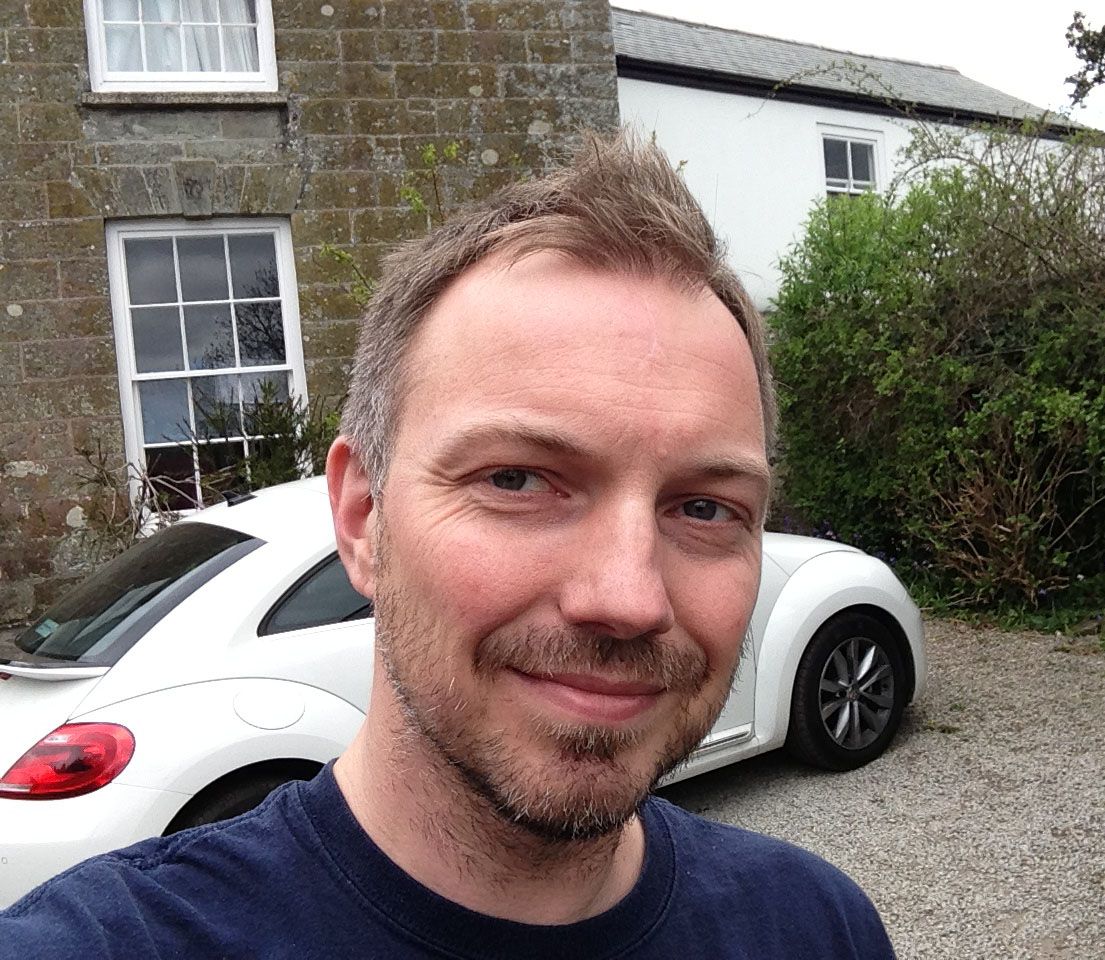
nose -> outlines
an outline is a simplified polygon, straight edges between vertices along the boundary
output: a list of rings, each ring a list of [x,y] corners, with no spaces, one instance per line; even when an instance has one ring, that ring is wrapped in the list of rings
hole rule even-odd
[[[668,631],[674,624],[674,614],[659,555],[661,544],[653,505],[626,502],[603,510],[596,510],[589,523],[583,525],[560,594],[560,613],[568,623],[621,639]]]

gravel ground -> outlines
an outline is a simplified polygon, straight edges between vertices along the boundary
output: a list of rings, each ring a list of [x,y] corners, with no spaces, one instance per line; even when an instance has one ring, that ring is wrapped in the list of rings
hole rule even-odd
[[[901,960],[1105,958],[1105,657],[1095,640],[1076,642],[1033,633],[1004,633],[948,621],[928,622],[930,674],[926,695],[907,713],[901,733],[885,757],[849,774],[828,774],[800,767],[781,753],[757,758],[667,789],[668,798],[708,817],[777,836],[811,849],[842,868],[866,890],[879,909]]]

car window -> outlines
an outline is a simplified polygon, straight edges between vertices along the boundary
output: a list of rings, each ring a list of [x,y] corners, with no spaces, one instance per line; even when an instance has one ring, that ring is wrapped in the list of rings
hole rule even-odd
[[[201,522],[179,523],[138,542],[94,573],[15,639],[16,647],[36,664],[113,666],[136,641],[188,595],[264,542],[237,531]]]
[[[262,621],[258,631],[259,635],[269,635],[373,616],[373,603],[353,588],[338,556],[335,552],[318,564],[293,585],[274,606]]]

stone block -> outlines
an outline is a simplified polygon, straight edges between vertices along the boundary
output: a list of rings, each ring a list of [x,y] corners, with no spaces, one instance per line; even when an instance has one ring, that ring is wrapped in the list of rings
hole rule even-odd
[[[287,215],[294,211],[303,189],[305,171],[294,165],[245,166],[242,188],[238,203],[232,212],[250,215]],[[229,209],[222,209],[219,213],[231,213]]]
[[[400,100],[366,100],[356,99],[349,101],[350,127],[355,134],[380,135],[434,134],[435,130],[435,119],[433,113],[424,113],[412,110],[409,104]]]
[[[608,32],[576,32],[571,35],[573,61],[579,64],[595,64],[608,65],[612,70],[615,56],[612,35]]]
[[[374,139],[369,137],[311,137],[304,147],[304,152],[310,166],[314,169],[353,170],[373,170],[378,168],[381,162],[386,162],[387,158],[378,157]]]
[[[437,98],[491,97],[496,95],[496,68],[489,64],[473,64],[459,67],[454,64],[414,65],[400,64],[396,66],[396,91],[400,98],[414,97]]]
[[[333,30],[315,29],[284,29],[276,31],[276,57],[278,62],[289,63],[299,61],[337,61],[340,57],[339,33]]]
[[[385,30],[424,30],[428,29],[449,30],[457,30],[466,28],[464,5],[453,0],[422,0],[415,2],[408,0],[383,0],[380,4],[382,25]]]
[[[283,140],[232,140],[220,139],[208,141],[191,141],[183,145],[185,159],[207,159],[222,163],[256,164],[287,163],[294,153]]]
[[[69,424],[64,421],[43,421],[32,431],[28,431],[21,425],[8,424],[0,427],[0,463],[6,463],[11,461],[40,462],[52,460],[73,455],[74,451],[70,441]]]
[[[315,324],[332,321],[359,319],[363,311],[345,285],[323,285],[320,284],[302,287],[299,295],[301,316],[305,324]],[[305,343],[305,354],[308,349]]]
[[[98,215],[99,211],[90,201],[84,190],[77,187],[67,181],[51,181],[46,183],[45,187],[49,217],[56,219],[68,219]]]
[[[186,154],[186,144],[182,141],[139,141],[112,143],[99,142],[89,145],[93,151],[92,162],[81,162],[79,158],[74,157],[74,167],[103,166],[157,166],[171,164],[174,160],[183,159]]]
[[[55,222],[48,225],[46,235],[51,255],[62,261],[90,256],[98,254],[101,262],[104,256],[105,238],[103,222],[97,217],[77,220]]]
[[[468,12],[473,27],[478,31],[486,30],[493,31],[514,30],[518,31],[539,30],[559,30],[561,26],[560,11],[562,3],[543,0],[472,0],[468,4]]]
[[[34,586],[28,579],[22,579],[12,582],[16,575],[13,571],[9,572],[0,567],[0,624],[20,624],[30,621],[37,607]],[[0,553],[14,553],[22,549],[21,543],[17,542],[6,546]],[[13,566],[19,565],[21,575],[23,564],[12,557]]]
[[[34,103],[19,105],[19,133],[21,141],[32,142],[74,141],[80,139],[82,132],[81,119],[75,104]]]
[[[351,171],[316,171],[309,178],[302,197],[301,208],[305,210],[332,209],[356,209],[373,206],[377,201],[378,196],[377,177],[371,173]]]
[[[609,32],[611,28],[610,7],[606,0],[567,0],[567,2],[558,3],[561,27],[566,31],[572,32],[595,31]]]
[[[102,298],[108,295],[108,279],[106,259],[102,252],[99,257],[75,258],[61,260],[59,266],[61,277],[61,296],[66,299]],[[103,236],[103,226],[99,224],[99,230],[102,242]]]
[[[279,82],[281,89],[285,89],[292,95],[298,94],[308,97],[334,97],[341,92],[339,72],[334,64],[306,62],[278,63]]]
[[[435,63],[524,63],[527,59],[525,34],[514,31],[465,31],[461,32],[443,32],[436,35]]]
[[[8,30],[8,61],[14,63],[45,63],[70,64],[83,62],[87,56],[85,29],[61,28],[22,27]]]
[[[190,108],[163,107],[155,109],[131,109],[124,111],[112,111],[100,110],[88,111],[84,124],[85,137],[90,141],[118,142],[123,141],[198,140],[219,138],[222,132],[219,111]]]
[[[375,56],[371,57],[345,55],[346,60],[373,60],[378,63],[386,64],[403,63],[422,63],[426,64],[434,62],[435,46],[435,35],[433,31],[425,30],[382,30],[371,32]]]
[[[388,244],[420,236],[426,231],[426,220],[424,215],[419,214],[408,208],[378,208],[359,211],[353,214],[353,242],[359,245],[384,243]]]
[[[567,63],[573,59],[570,35],[559,32],[552,33],[536,32],[525,34],[525,43],[528,61],[535,63]]]
[[[117,372],[114,341],[108,338],[62,339],[25,342],[21,345],[23,366],[27,380],[67,380],[73,378],[100,376],[109,376]]]
[[[316,99],[312,98],[302,103],[299,109],[299,128],[301,132],[309,134],[340,135],[348,133],[350,129],[349,102],[346,98],[328,99],[324,98]]]
[[[350,211],[345,210],[310,210],[293,212],[290,221],[293,243],[297,249],[315,247],[325,243],[340,245],[350,244],[352,238]]]
[[[0,170],[4,171],[5,179],[33,181],[58,180],[68,179],[71,168],[71,157],[68,146],[64,144],[20,143],[13,141],[0,142]]]
[[[341,93],[347,97],[361,97],[373,99],[387,99],[396,95],[396,78],[393,68],[382,68],[370,63],[344,63],[339,68]]]
[[[269,107],[263,109],[241,110],[225,110],[218,113],[221,127],[221,138],[228,140],[262,139],[279,140],[284,136],[284,125],[283,112],[280,108]]]
[[[64,0],[28,0],[26,7],[30,24],[36,27],[55,28],[67,28],[71,29],[83,27],[82,9],[80,5]]]
[[[0,303],[17,303],[27,300],[42,300],[56,298],[59,290],[58,267],[53,260],[0,263]]]
[[[345,395],[349,387],[352,358],[323,358],[315,359],[308,357],[305,361],[308,389],[312,397],[338,398]]]
[[[184,217],[210,217],[213,211],[213,198],[216,169],[215,161],[208,160],[178,160],[173,162],[172,167],[176,181],[177,192],[181,203],[181,212]]]
[[[0,216],[13,219],[30,220],[42,218],[48,215],[47,190],[41,183],[0,181]]]
[[[82,67],[72,64],[21,64],[0,63],[0,88],[7,97],[17,100],[73,104],[77,102],[82,86]]]
[[[79,171],[79,181],[86,191],[90,199],[105,216],[116,217],[180,215],[181,205],[176,189],[176,180],[171,167],[167,166],[87,168]]]
[[[358,319],[341,322],[332,322],[320,323],[312,326],[310,332],[304,336],[304,353],[313,359],[330,358],[351,358],[355,353],[357,337],[360,325],[358,313]]]
[[[20,345],[16,343],[0,343],[0,384],[13,385],[23,382],[24,378]]]

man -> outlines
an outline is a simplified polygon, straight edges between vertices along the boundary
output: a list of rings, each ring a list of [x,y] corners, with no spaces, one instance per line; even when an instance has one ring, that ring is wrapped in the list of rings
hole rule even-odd
[[[0,954],[6,957],[202,957],[727,958],[892,957],[890,944],[870,903],[848,879],[809,853],[684,813],[648,794],[659,778],[685,758],[710,728],[728,696],[758,587],[774,408],[762,326],[685,186],[656,147],[591,138],[573,166],[542,180],[511,187],[391,256],[367,316],[342,428],[326,467],[339,550],[354,587],[376,600],[376,666],[367,721],[346,752],[311,783],[284,787],[252,814],[89,861],[30,894],[0,922]]]

